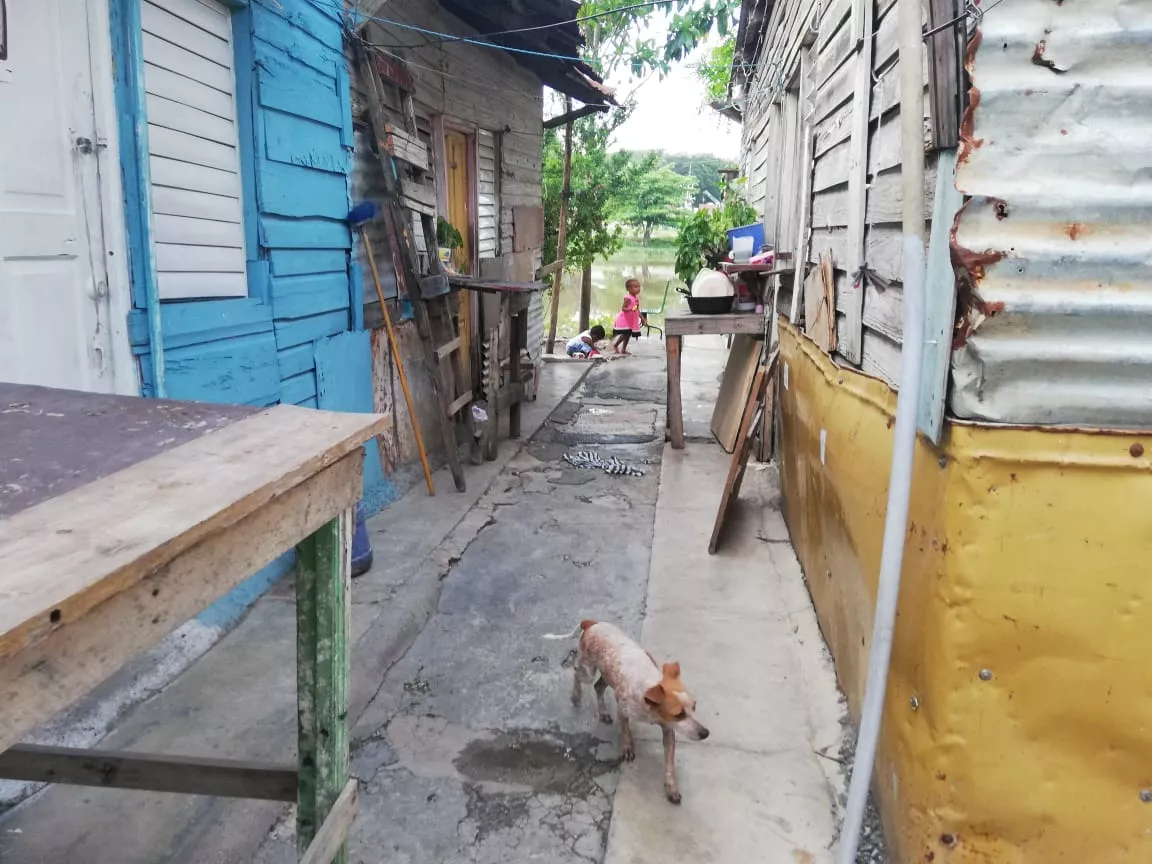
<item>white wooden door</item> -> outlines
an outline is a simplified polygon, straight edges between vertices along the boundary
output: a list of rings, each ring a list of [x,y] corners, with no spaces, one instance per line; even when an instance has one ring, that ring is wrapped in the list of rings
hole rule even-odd
[[[87,3],[74,0],[22,0],[7,3],[7,59],[0,61],[0,237],[0,380],[103,392],[117,390],[112,356],[113,330],[124,331],[110,320],[109,283],[103,232],[101,172],[116,169],[116,159],[98,133],[95,106],[111,104],[111,75],[102,75],[94,82],[89,15],[107,21]]]

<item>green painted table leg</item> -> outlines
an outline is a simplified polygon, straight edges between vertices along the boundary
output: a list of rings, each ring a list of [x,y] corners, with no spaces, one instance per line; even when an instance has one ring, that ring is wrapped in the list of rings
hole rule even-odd
[[[349,779],[349,743],[347,723],[349,680],[349,660],[351,541],[354,525],[353,510],[346,511],[297,546],[296,578],[298,706],[298,791],[297,842],[298,854],[302,856]],[[342,851],[334,861],[344,864],[346,852]]]

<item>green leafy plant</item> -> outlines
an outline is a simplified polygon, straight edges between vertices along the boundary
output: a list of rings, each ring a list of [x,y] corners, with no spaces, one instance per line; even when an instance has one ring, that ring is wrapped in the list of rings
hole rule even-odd
[[[601,72],[609,73],[626,63],[634,76],[638,77],[650,71],[665,75],[674,63],[681,61],[713,34],[725,39],[735,26],[741,0],[677,0],[673,3],[641,7],[620,6],[619,0],[589,0],[580,6],[581,16],[595,15],[601,16],[582,24],[590,51],[586,56]],[[647,31],[657,19],[661,19],[663,35],[659,39],[646,38]]]
[[[611,135],[627,116],[626,109],[616,109],[608,114],[581,118],[574,123],[573,145],[567,223],[566,269],[579,270],[589,267],[597,257],[607,259],[623,245],[625,238],[620,227],[609,220],[615,198],[630,176],[631,156],[624,152],[609,153],[606,148]],[[545,213],[545,238],[544,261],[555,260],[563,175],[563,129],[545,131],[543,150],[543,194]]]
[[[735,37],[730,35],[720,44],[712,48],[696,69],[697,77],[705,84],[705,101],[709,106],[724,102],[727,96],[735,51]]]
[[[460,248],[464,245],[462,236],[456,228],[449,222],[441,217],[437,217],[437,243],[440,247],[454,250]]]
[[[734,190],[730,188],[726,190],[724,203],[721,207],[698,210],[682,223],[678,237],[675,270],[677,277],[689,286],[703,267],[714,268],[727,256],[729,246],[727,234],[728,230],[750,224],[757,220],[757,212]]]

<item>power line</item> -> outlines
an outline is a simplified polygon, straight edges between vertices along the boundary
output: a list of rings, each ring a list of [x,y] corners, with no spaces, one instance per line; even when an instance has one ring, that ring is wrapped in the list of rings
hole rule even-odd
[[[498,36],[538,31],[606,17],[623,12],[663,5],[671,6],[676,0],[648,0],[648,2],[636,3],[584,16],[577,17],[547,24],[478,34],[475,38],[487,38]],[[430,44],[445,41],[454,41],[460,37],[450,36],[450,37],[434,40]]]
[[[445,78],[466,81],[471,85],[506,95],[509,87],[478,81],[473,77],[458,75],[446,72],[436,67],[416,62],[372,43],[361,40],[363,44],[391,57],[400,60],[406,65],[431,71]],[[543,101],[542,97],[531,94],[522,94],[525,96],[542,105]]]
[[[541,25],[478,34],[471,36],[443,33],[379,16],[365,15],[350,9],[352,16],[360,21],[373,21],[416,32],[434,38],[426,40],[420,47],[448,42],[459,42],[498,49],[514,53],[551,59],[582,60],[579,56],[565,55],[512,47],[497,43],[481,41],[491,37],[531,32],[565,26],[637,9],[672,4],[676,0],[646,0],[646,2],[635,3],[596,13]],[[343,11],[343,6],[338,7],[329,3],[322,3],[332,9]],[[417,47],[406,45],[388,45],[392,48]],[[313,0],[313,5],[320,5],[317,0]]]
[[[515,54],[562,60],[570,62],[575,61],[584,62],[581,57],[573,55],[565,55],[519,48],[484,41],[468,37],[456,36],[390,19],[376,16],[357,16],[362,20],[371,20],[376,22],[430,36],[443,37],[440,41],[447,41],[468,44],[495,49]],[[433,43],[429,42],[424,45],[390,45],[386,47],[399,48],[421,48]]]

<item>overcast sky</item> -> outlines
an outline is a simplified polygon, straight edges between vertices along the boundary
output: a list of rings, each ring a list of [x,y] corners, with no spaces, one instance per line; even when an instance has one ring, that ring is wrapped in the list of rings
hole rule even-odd
[[[739,157],[740,125],[703,106],[704,86],[691,66],[700,59],[696,54],[676,66],[662,81],[653,74],[636,90],[638,81],[632,79],[626,70],[607,82],[616,89],[617,97],[622,100],[634,91],[637,105],[630,117],[615,134],[611,149],[647,150],[659,149],[672,153],[707,153],[734,160]]]

